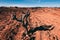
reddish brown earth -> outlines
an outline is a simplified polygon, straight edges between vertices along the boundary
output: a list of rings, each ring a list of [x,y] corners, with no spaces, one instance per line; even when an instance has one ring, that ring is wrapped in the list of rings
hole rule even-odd
[[[47,8],[49,7],[42,8],[44,7],[40,8],[39,7],[33,8],[24,8],[10,7],[11,8],[4,7],[0,7],[0,40],[23,40],[24,39],[24,40],[28,40],[30,39],[26,39],[30,37],[26,36],[28,37],[25,39],[24,38],[22,36],[25,31],[26,33],[26,29],[24,28],[22,23],[16,20],[13,20],[12,17],[14,16],[11,16],[15,13],[16,13],[16,17],[19,19],[21,19],[21,16],[26,15],[22,13],[22,10],[25,14],[29,9],[30,14],[28,20],[29,25],[28,26],[28,30],[30,30],[30,27],[34,28],[39,26],[42,25],[53,25],[54,27],[54,29],[50,31],[46,30],[48,31],[36,31],[35,34],[35,40],[60,40],[60,8]],[[12,28],[13,29],[15,30],[13,30],[16,34],[11,33]],[[18,24],[18,28],[16,27]],[[24,21],[25,21],[25,20],[24,19]]]

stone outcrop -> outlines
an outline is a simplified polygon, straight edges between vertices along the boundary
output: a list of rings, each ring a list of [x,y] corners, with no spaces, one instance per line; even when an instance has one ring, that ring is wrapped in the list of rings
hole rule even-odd
[[[42,7],[37,7],[29,8],[25,8],[11,7],[7,8],[9,7],[0,7],[0,40],[60,40],[60,8],[52,8],[44,7],[46,8]],[[51,29],[51,30],[50,31],[50,29]]]

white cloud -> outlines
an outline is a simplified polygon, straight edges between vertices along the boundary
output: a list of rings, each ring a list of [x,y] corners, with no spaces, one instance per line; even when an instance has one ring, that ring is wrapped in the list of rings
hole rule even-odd
[[[18,4],[11,4],[9,5],[0,5],[0,6],[11,7],[16,7],[14,6],[19,7],[36,7],[32,5],[28,5]]]

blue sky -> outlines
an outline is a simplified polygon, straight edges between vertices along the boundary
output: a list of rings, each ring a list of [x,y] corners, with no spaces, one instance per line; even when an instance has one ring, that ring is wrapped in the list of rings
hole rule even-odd
[[[60,0],[0,0],[0,6],[7,6],[8,7],[12,6],[15,7],[13,6],[22,7],[60,7]]]

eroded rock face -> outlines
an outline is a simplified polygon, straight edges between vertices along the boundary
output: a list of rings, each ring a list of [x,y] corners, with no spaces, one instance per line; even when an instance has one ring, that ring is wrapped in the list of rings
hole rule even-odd
[[[60,30],[60,25],[59,24],[60,22],[59,21],[60,21],[60,14],[59,13],[60,13],[60,8],[16,8],[16,7],[7,8],[7,7],[0,7],[0,40],[60,40],[60,31],[59,30]],[[53,30],[48,30],[51,29],[52,27],[50,28],[48,27],[50,25],[54,27]],[[46,26],[42,26],[42,25],[46,25]],[[15,18],[14,16],[16,16]],[[47,30],[46,30],[47,27]],[[13,18],[14,18],[14,19]],[[49,28],[49,29],[48,28]]]

